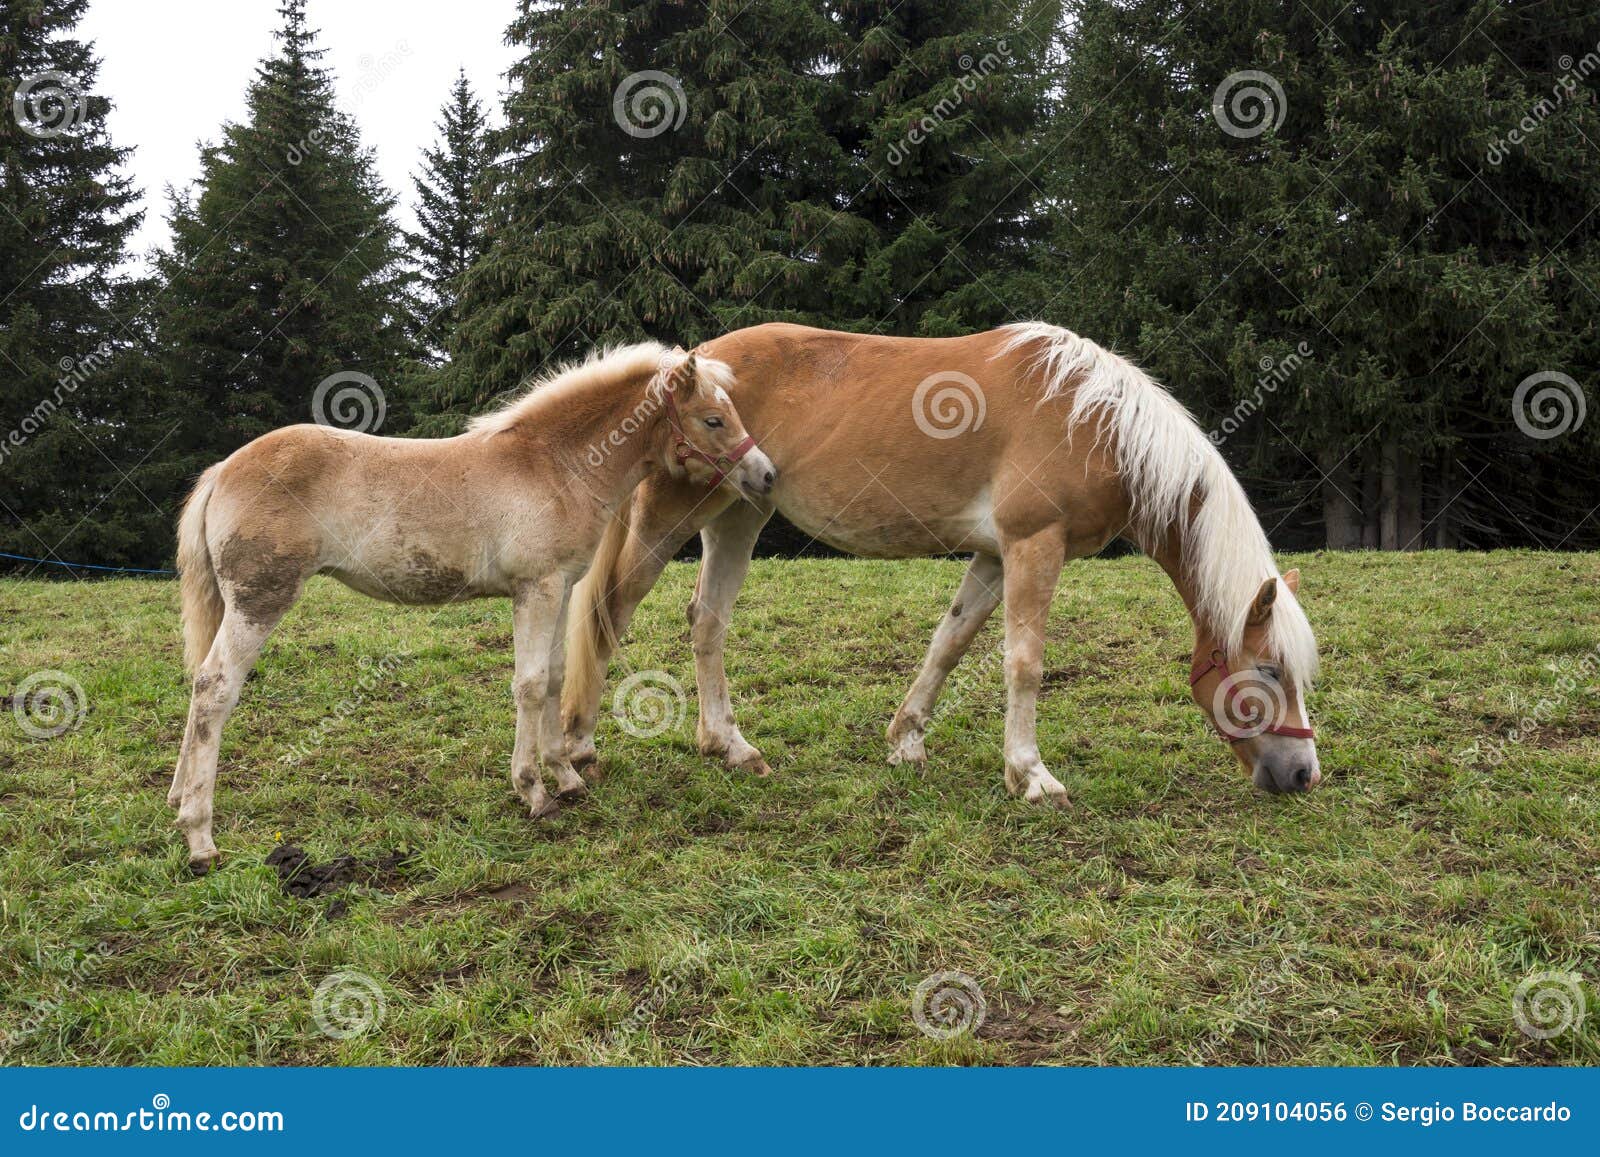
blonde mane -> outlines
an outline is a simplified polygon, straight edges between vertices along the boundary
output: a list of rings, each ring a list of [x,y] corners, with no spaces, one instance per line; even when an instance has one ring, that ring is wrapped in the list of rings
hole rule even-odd
[[[1233,472],[1187,409],[1173,396],[1130,361],[1066,329],[1043,323],[1021,323],[1003,327],[1010,334],[1001,353],[1036,344],[1039,350],[1030,367],[1044,378],[1044,401],[1072,392],[1069,428],[1093,420],[1098,438],[1113,437],[1118,468],[1131,499],[1136,540],[1147,552],[1177,527],[1182,538],[1185,571],[1194,587],[1199,624],[1232,654],[1241,644],[1250,607],[1264,579],[1280,575],[1265,534]],[[1269,624],[1267,646],[1300,686],[1309,687],[1318,669],[1317,647],[1309,622],[1291,590],[1280,582]],[[1200,498],[1199,510],[1190,518],[1193,498]]]
[[[650,376],[673,368],[688,355],[682,350],[672,350],[658,342],[648,341],[593,351],[581,361],[567,363],[532,381],[519,395],[497,409],[472,418],[466,427],[469,433],[497,433],[512,427],[531,413],[569,392],[595,384],[642,376]]]

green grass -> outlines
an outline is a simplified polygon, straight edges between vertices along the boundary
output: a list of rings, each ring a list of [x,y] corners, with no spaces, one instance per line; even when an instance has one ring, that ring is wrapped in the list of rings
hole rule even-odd
[[[171,584],[0,582],[0,693],[41,667],[66,671],[83,685],[90,710],[75,732],[35,741],[0,714],[0,1032],[6,1063],[742,1063],[1600,1063],[1600,942],[1593,905],[1600,886],[1600,671],[1579,666],[1600,642],[1600,555],[1497,554],[1303,557],[1303,599],[1321,638],[1326,673],[1312,699],[1326,783],[1308,798],[1255,794],[1187,699],[1188,620],[1159,570],[1137,558],[1069,567],[1051,619],[1040,746],[1074,801],[1066,812],[1029,808],[1003,791],[998,623],[986,628],[934,720],[926,769],[887,766],[882,732],[958,582],[958,563],[758,562],[742,596],[728,662],[742,727],[777,769],[771,780],[744,779],[694,752],[693,717],[654,739],[632,738],[607,716],[599,735],[606,778],[587,802],[542,825],[528,820],[507,781],[513,727],[508,606],[499,600],[430,611],[391,608],[319,579],[273,639],[225,735],[216,813],[222,870],[193,881],[164,799],[187,708]],[[322,858],[411,846],[418,856],[398,877],[349,891],[347,912],[285,895],[264,859],[281,838]],[[694,686],[683,612],[695,571],[675,564],[641,610],[624,655],[633,670],[659,668]],[[1589,1021],[1550,1040],[1531,1039],[1513,1023],[1513,990],[1541,969],[1588,976]],[[909,1014],[917,982],[944,968],[971,974],[985,993],[988,1017],[976,1035],[930,1040]],[[335,1040],[314,1025],[312,990],[340,970],[369,975],[384,996],[382,1021],[364,1035]],[[372,664],[409,651],[391,672]]]

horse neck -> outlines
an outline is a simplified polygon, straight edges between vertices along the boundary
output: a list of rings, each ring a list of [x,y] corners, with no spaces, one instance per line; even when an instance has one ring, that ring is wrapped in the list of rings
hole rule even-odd
[[[1183,601],[1193,623],[1197,646],[1207,642],[1213,642],[1209,638],[1210,630],[1201,622],[1198,611],[1200,599],[1198,590],[1192,578],[1192,568],[1188,565],[1186,537],[1179,528],[1173,528],[1166,535],[1164,539],[1149,552],[1158,564],[1166,573]]]
[[[581,478],[585,488],[609,507],[625,498],[658,461],[666,423],[664,403],[648,391],[646,380],[635,377],[592,383],[550,398],[549,403],[517,424],[523,435],[544,444],[543,460],[552,459]]]

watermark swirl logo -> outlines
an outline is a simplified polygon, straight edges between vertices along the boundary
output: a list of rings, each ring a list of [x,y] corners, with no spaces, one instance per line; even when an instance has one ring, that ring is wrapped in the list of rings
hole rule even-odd
[[[68,674],[55,670],[41,670],[26,676],[13,690],[11,704],[14,717],[25,734],[36,739],[52,739],[74,729],[80,725],[87,712],[87,698],[81,684]]]
[[[649,670],[632,673],[618,684],[613,699],[613,714],[625,732],[637,738],[652,738],[679,727],[683,722],[686,711],[686,695],[680,683],[665,671]]]
[[[912,1002],[913,1019],[921,1031],[932,1039],[947,1040],[969,1032],[975,1034],[987,1018],[987,1005],[981,988],[973,977],[961,971],[941,971],[924,979],[915,989]]]
[[[1517,387],[1512,398],[1513,417],[1518,429],[1527,437],[1538,440],[1549,440],[1580,428],[1586,417],[1586,394],[1572,377],[1557,371],[1544,371],[1527,376]]]
[[[1231,739],[1250,739],[1262,734],[1276,720],[1285,718],[1288,713],[1287,699],[1281,686],[1257,676],[1251,671],[1232,672],[1220,681],[1212,696],[1211,711],[1219,729]]]
[[[163,1111],[170,1107],[171,1103],[171,1097],[164,1093],[158,1093],[153,1096],[151,1104],[154,1109],[158,1111]]]
[[[332,1038],[342,1040],[361,1036],[382,1024],[386,1013],[386,1003],[381,987],[371,976],[357,971],[341,971],[328,975],[315,989],[312,1002],[313,1017],[319,1031]]]
[[[1220,83],[1213,96],[1212,112],[1222,130],[1229,135],[1243,139],[1254,138],[1281,125],[1287,114],[1286,98],[1279,82],[1269,73],[1256,70],[1244,70],[1230,74]]]
[[[975,379],[960,371],[941,371],[924,378],[916,388],[912,400],[913,418],[919,430],[927,436],[938,439],[951,439],[981,428],[986,415],[986,399],[983,391]]]
[[[381,427],[386,416],[386,398],[375,379],[358,371],[339,371],[325,378],[315,389],[312,400],[312,416],[317,424],[368,433],[375,432]]]
[[[81,123],[87,114],[87,97],[72,78],[59,71],[47,71],[24,78],[17,86],[13,100],[13,117],[23,131],[37,138],[46,139],[64,135]]]
[[[643,139],[653,138],[681,126],[687,114],[687,99],[681,83],[670,74],[656,70],[646,70],[629,74],[616,88],[613,98],[613,117],[617,124],[630,136]]]
[[[1520,1030],[1528,1037],[1539,1040],[1551,1039],[1581,1025],[1586,1014],[1586,1001],[1582,975],[1572,972],[1545,971],[1531,974],[1520,983],[1514,992],[1512,1004],[1514,1020]]]

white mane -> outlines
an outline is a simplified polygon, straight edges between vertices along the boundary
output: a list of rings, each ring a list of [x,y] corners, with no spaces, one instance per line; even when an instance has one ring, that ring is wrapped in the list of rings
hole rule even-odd
[[[567,363],[532,381],[521,394],[497,409],[471,418],[466,431],[493,433],[508,429],[555,392],[581,388],[590,383],[646,375],[673,368],[687,356],[682,350],[675,351],[657,342],[648,341],[593,351],[582,361]],[[702,379],[706,368],[723,364],[701,361]]]
[[[1002,353],[1037,342],[1039,351],[1031,367],[1045,378],[1045,400],[1073,391],[1069,427],[1094,419],[1098,437],[1114,437],[1117,465],[1132,503],[1135,535],[1147,551],[1176,525],[1182,536],[1185,570],[1194,587],[1199,622],[1230,654],[1240,646],[1250,607],[1264,579],[1280,575],[1266,537],[1245,494],[1220,454],[1182,404],[1130,361],[1063,328],[1042,323],[1021,323],[1004,327],[1010,334]],[[1300,686],[1310,686],[1319,661],[1313,632],[1292,591],[1280,582],[1269,623],[1267,646]],[[1197,513],[1189,517],[1194,496],[1202,501]]]

